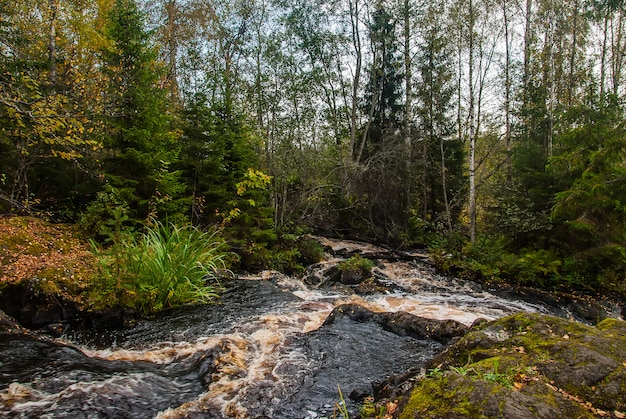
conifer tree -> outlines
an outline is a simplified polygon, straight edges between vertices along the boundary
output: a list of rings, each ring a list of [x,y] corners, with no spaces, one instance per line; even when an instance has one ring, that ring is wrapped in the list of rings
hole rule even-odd
[[[146,31],[143,16],[134,0],[116,0],[108,15],[108,21],[105,28],[106,34],[112,42],[111,46],[103,51],[104,66],[103,71],[108,78],[107,103],[104,118],[109,127],[104,146],[106,150],[104,161],[105,177],[109,186],[116,190],[122,200],[130,209],[131,219],[143,220],[150,216],[174,216],[184,211],[184,202],[179,198],[184,189],[179,172],[172,170],[173,164],[178,160],[179,150],[177,135],[173,128],[173,116],[168,105],[167,91],[159,86],[160,77],[163,73],[163,67],[156,59],[157,53],[150,43],[150,33]]]

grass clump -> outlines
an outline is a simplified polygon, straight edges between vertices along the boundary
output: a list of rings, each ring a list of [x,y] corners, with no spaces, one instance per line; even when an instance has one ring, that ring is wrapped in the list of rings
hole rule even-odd
[[[218,273],[222,270],[226,269],[224,243],[216,230],[204,232],[190,225],[182,226],[157,221],[137,238],[127,235],[115,237],[111,248],[98,253],[105,277],[99,290],[95,290],[98,295],[99,305],[108,306],[114,302],[135,309],[139,315],[150,315],[168,308],[195,303],[207,303],[218,297],[221,286],[218,279]]]

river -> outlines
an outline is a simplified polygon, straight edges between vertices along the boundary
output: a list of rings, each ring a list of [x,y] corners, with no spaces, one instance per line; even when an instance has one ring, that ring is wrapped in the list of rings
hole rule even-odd
[[[328,281],[329,272],[344,258],[356,252],[366,257],[389,253],[384,249],[357,242],[321,239],[328,250],[324,261],[309,268],[304,276],[290,277],[273,271],[243,277],[231,282],[217,304],[174,309],[127,329],[67,335],[58,340],[27,333],[0,332],[0,416],[15,418],[331,418],[336,412],[340,388],[348,410],[356,413],[360,401],[380,388],[388,378],[410,371],[419,371],[445,344],[443,340],[408,333],[386,323],[398,320],[392,314],[373,318],[373,313],[406,313],[426,319],[454,321],[468,327],[478,319],[490,320],[520,311],[539,312],[571,317],[575,315],[566,307],[548,305],[490,291],[472,283],[438,275],[421,254],[403,254],[403,260],[376,258],[374,286],[364,292],[355,292],[355,287]],[[368,315],[336,315],[338,308],[361,310]]]

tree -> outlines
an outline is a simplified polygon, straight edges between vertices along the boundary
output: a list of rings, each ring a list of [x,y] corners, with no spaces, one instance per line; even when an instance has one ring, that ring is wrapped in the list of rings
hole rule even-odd
[[[624,117],[623,111],[615,103],[599,111],[587,108],[580,108],[569,112],[567,118],[577,126],[556,138],[563,146],[563,152],[560,156],[552,158],[547,170],[561,181],[561,189],[556,195],[551,215],[556,228],[553,237],[554,245],[568,262],[564,273],[571,278],[583,278],[584,283],[580,284],[575,281],[575,285],[619,292],[623,292],[623,279],[626,272],[626,192],[626,169],[623,162],[626,157],[626,132],[623,121]]]
[[[0,26],[0,37],[2,69],[0,75],[0,117],[2,124],[0,135],[0,146],[3,150],[3,180],[0,189],[0,198],[8,204],[8,210],[31,212],[34,203],[45,202],[46,210],[59,209],[58,203],[72,198],[79,176],[67,176],[68,173],[78,175],[80,160],[86,151],[97,146],[97,142],[87,135],[85,112],[78,105],[71,86],[82,83],[74,78],[74,63],[68,57],[77,44],[75,35],[79,32],[79,28],[71,23],[76,4],[70,1],[63,16],[66,23],[61,27],[59,10],[57,1],[29,3],[18,1],[1,6],[2,22]],[[63,202],[66,210],[73,203]]]
[[[230,203],[236,195],[237,185],[245,176],[249,169],[259,166],[258,157],[254,151],[256,146],[253,135],[243,116],[234,118],[224,106],[208,104],[205,94],[199,93],[187,104],[183,112],[181,146],[181,167],[188,184],[188,193],[192,196],[193,204],[191,217],[195,224],[205,225],[223,222],[228,217]]]
[[[184,211],[184,202],[180,196],[185,187],[180,180],[180,173],[172,170],[173,164],[177,161],[179,150],[176,133],[172,128],[172,116],[166,90],[158,85],[164,69],[156,59],[157,54],[150,44],[150,35],[145,29],[143,17],[134,0],[116,0],[109,13],[105,33],[113,44],[102,52],[104,64],[103,71],[108,81],[104,120],[109,125],[105,142],[104,169],[107,183],[118,191],[123,201],[131,210],[131,218],[139,221],[151,216],[174,216]]]
[[[459,211],[458,205],[454,215],[450,196],[459,194],[464,179],[463,172],[463,159],[464,155],[463,144],[459,139],[453,137],[454,129],[450,117],[454,92],[452,64],[450,57],[450,46],[444,29],[437,20],[443,12],[443,3],[431,3],[425,9],[420,24],[423,29],[422,44],[417,61],[417,71],[420,76],[420,82],[416,90],[417,113],[419,118],[422,166],[422,175],[421,218],[435,223],[442,216],[448,229],[452,230],[453,220]]]
[[[405,149],[403,130],[404,109],[402,102],[404,76],[402,72],[403,62],[397,38],[397,22],[383,2],[379,1],[375,5],[369,26],[369,40],[372,57],[363,103],[363,112],[365,119],[355,160],[361,166],[358,180],[357,195],[363,197],[362,220],[369,231],[379,236],[397,235],[406,225],[408,209],[405,184],[408,180],[404,155]]]
[[[360,162],[381,152],[385,151],[392,141],[397,140],[396,130],[401,129],[401,115],[402,107],[400,100],[402,95],[401,86],[403,75],[401,71],[402,65],[396,40],[396,21],[380,0],[372,15],[372,21],[369,28],[369,33],[373,57],[371,69],[365,95],[365,109],[368,115],[368,119],[364,128],[356,161]]]

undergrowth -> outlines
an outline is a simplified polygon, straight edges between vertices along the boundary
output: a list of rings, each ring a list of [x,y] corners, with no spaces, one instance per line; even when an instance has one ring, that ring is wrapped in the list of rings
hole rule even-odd
[[[224,243],[216,230],[204,232],[192,226],[181,226],[155,221],[152,226],[147,228],[146,232],[138,237],[124,234],[114,238],[112,245],[108,249],[100,250],[94,243],[94,248],[99,257],[103,274],[103,280],[98,288],[94,290],[94,299],[98,305],[108,306],[116,304],[135,309],[140,315],[149,315],[168,308],[189,304],[209,302],[218,297],[221,285],[218,279],[219,272],[226,269]]]
[[[504,283],[570,292],[574,291],[626,298],[626,285],[622,279],[626,270],[626,249],[615,245],[608,245],[591,248],[581,252],[571,254],[553,249],[547,249],[527,247],[517,249],[511,240],[504,238],[480,236],[474,244],[459,236],[451,235],[432,242],[430,246],[431,261],[441,271],[460,278],[486,283]]]

